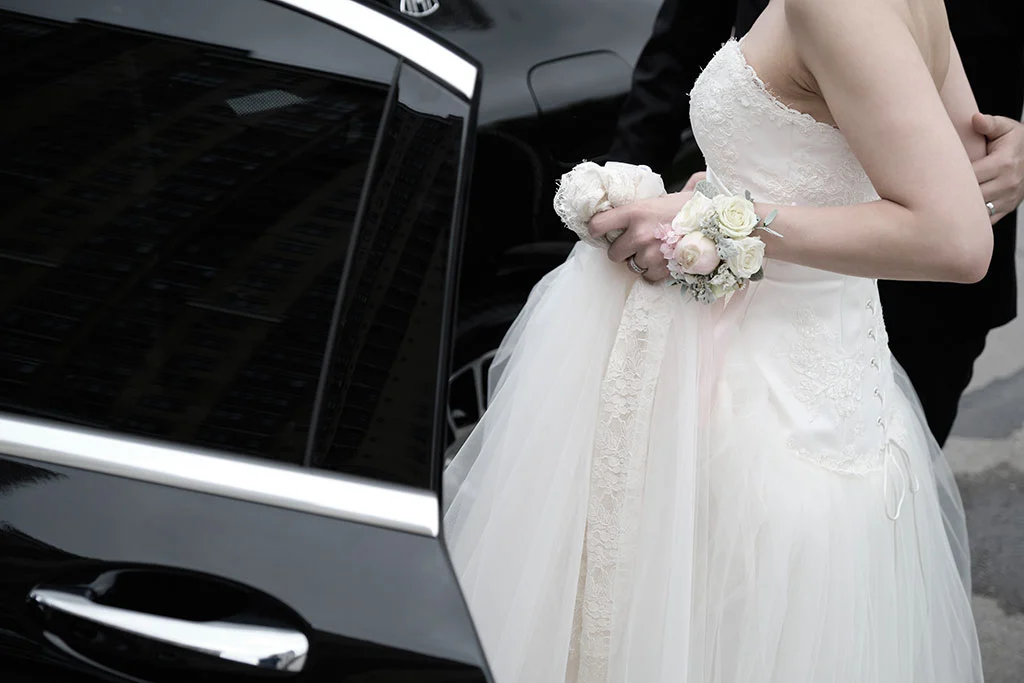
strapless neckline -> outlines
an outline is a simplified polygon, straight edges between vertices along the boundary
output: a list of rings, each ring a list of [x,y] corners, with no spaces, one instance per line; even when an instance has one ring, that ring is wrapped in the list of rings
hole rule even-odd
[[[726,43],[725,50],[730,47],[734,50],[741,65],[753,82],[768,100],[782,111],[825,130],[829,132],[842,133],[837,126],[819,120],[810,114],[796,109],[783,102],[767,85],[747,59],[742,49],[743,38],[737,39],[733,38]]]
[[[690,93],[691,128],[709,169],[713,169],[726,188],[737,194],[747,190],[762,201],[778,204],[799,204],[817,206],[852,204],[876,200],[877,194],[841,130],[781,102],[747,60],[742,50],[743,40],[732,39],[723,45],[699,76]]]

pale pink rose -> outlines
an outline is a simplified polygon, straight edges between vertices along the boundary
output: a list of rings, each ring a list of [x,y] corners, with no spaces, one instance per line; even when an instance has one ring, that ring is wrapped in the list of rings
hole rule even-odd
[[[707,237],[700,231],[694,231],[683,236],[676,247],[674,257],[683,273],[698,275],[709,275],[717,268],[721,261],[716,244],[713,240]]]

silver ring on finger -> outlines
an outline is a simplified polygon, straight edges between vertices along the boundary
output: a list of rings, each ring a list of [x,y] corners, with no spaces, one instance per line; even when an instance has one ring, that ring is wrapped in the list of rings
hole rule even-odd
[[[993,202],[989,201],[985,205],[991,218],[996,215],[996,208]]]
[[[637,275],[641,275],[645,274],[648,270],[648,268],[644,268],[640,266],[636,263],[635,254],[627,259],[627,264],[632,271]]]

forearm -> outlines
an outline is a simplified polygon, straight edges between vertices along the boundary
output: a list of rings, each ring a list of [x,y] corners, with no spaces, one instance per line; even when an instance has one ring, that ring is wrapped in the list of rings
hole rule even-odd
[[[757,215],[768,216],[774,210],[779,211],[770,226],[781,238],[760,230],[756,234],[766,242],[766,257],[822,270],[863,277],[896,280],[975,282],[985,274],[979,263],[987,264],[991,254],[992,235],[989,229],[985,235],[967,235],[960,239],[963,231],[931,229],[932,225],[948,219],[922,211],[914,211],[894,202],[882,199],[874,202],[836,207],[782,206],[756,202]]]

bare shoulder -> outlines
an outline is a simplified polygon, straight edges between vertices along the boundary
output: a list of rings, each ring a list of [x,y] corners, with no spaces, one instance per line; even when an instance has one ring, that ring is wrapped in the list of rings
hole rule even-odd
[[[787,26],[797,43],[812,44],[822,44],[835,41],[850,43],[874,36],[878,30],[891,30],[907,27],[908,11],[907,0],[783,0],[783,7]]]
[[[860,0],[853,2],[846,0],[783,0],[786,18],[791,27],[805,31],[833,30],[853,18],[869,18],[873,16],[884,20],[885,16],[895,17],[899,16],[899,6],[905,4],[905,0]]]
[[[788,30],[797,50],[812,71],[815,64],[862,52],[883,53],[910,38],[930,72],[937,87],[941,87],[949,67],[949,27],[943,0],[782,0]]]
[[[879,20],[896,19],[905,21],[921,10],[923,5],[936,4],[943,5],[943,0],[858,0],[854,2],[847,0],[782,0],[787,18],[795,23],[810,28],[834,25],[858,17]]]

